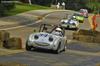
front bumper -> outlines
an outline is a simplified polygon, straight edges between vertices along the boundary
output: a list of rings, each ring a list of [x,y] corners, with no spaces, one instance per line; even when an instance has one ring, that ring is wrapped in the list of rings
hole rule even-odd
[[[70,28],[74,29],[72,28],[78,28],[76,26],[72,25],[68,25],[62,24],[61,26],[65,28],[67,28],[72,29]]]
[[[53,49],[53,45],[46,43],[40,43],[36,42],[28,41],[28,45],[34,47],[35,48],[48,49]]]

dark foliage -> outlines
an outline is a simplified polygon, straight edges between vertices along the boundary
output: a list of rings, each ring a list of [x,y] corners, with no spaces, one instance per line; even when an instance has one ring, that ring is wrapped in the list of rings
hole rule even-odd
[[[15,3],[13,2],[6,2],[9,1],[15,1],[13,0],[0,0],[0,17],[3,16],[5,16],[7,11],[8,11],[14,8],[15,7]]]

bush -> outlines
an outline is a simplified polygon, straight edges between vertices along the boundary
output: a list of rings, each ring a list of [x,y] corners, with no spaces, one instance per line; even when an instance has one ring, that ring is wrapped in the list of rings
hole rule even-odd
[[[78,3],[71,2],[74,4],[70,4],[66,2],[66,4],[65,8],[68,9],[75,10],[79,10],[81,7],[82,6]]]
[[[6,2],[6,1],[10,1],[9,0],[4,0],[5,2],[2,2],[0,3],[8,10],[10,10],[14,8],[15,7],[15,3],[13,2]],[[13,0],[12,0],[11,1],[15,1]]]
[[[0,17],[7,15],[6,14],[6,9],[1,3],[0,5]]]
[[[44,6],[51,6],[51,4],[52,0],[32,0],[32,3],[35,4],[41,5]]]
[[[9,3],[11,2],[7,3],[9,2],[2,2],[7,0],[0,0],[0,17],[5,16],[7,15],[7,11],[8,11],[14,8],[15,7],[15,3],[13,2]]]
[[[87,3],[86,6],[89,10],[89,12],[99,13],[97,12],[100,11],[100,3],[98,2],[90,2],[92,3]]]

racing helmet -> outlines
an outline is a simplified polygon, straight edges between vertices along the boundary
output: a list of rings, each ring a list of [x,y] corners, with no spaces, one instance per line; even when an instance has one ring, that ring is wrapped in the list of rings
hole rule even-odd
[[[59,31],[61,32],[63,30],[61,28],[57,28],[54,30]]]

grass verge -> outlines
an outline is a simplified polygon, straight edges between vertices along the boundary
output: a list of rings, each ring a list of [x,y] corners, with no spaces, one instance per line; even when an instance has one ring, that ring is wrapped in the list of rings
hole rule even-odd
[[[22,13],[27,11],[34,10],[46,9],[50,9],[51,8],[47,7],[36,5],[23,4],[22,3],[20,4],[16,4],[14,9],[13,9],[9,11],[8,10],[8,14],[7,12],[8,16],[16,15],[17,14]]]

